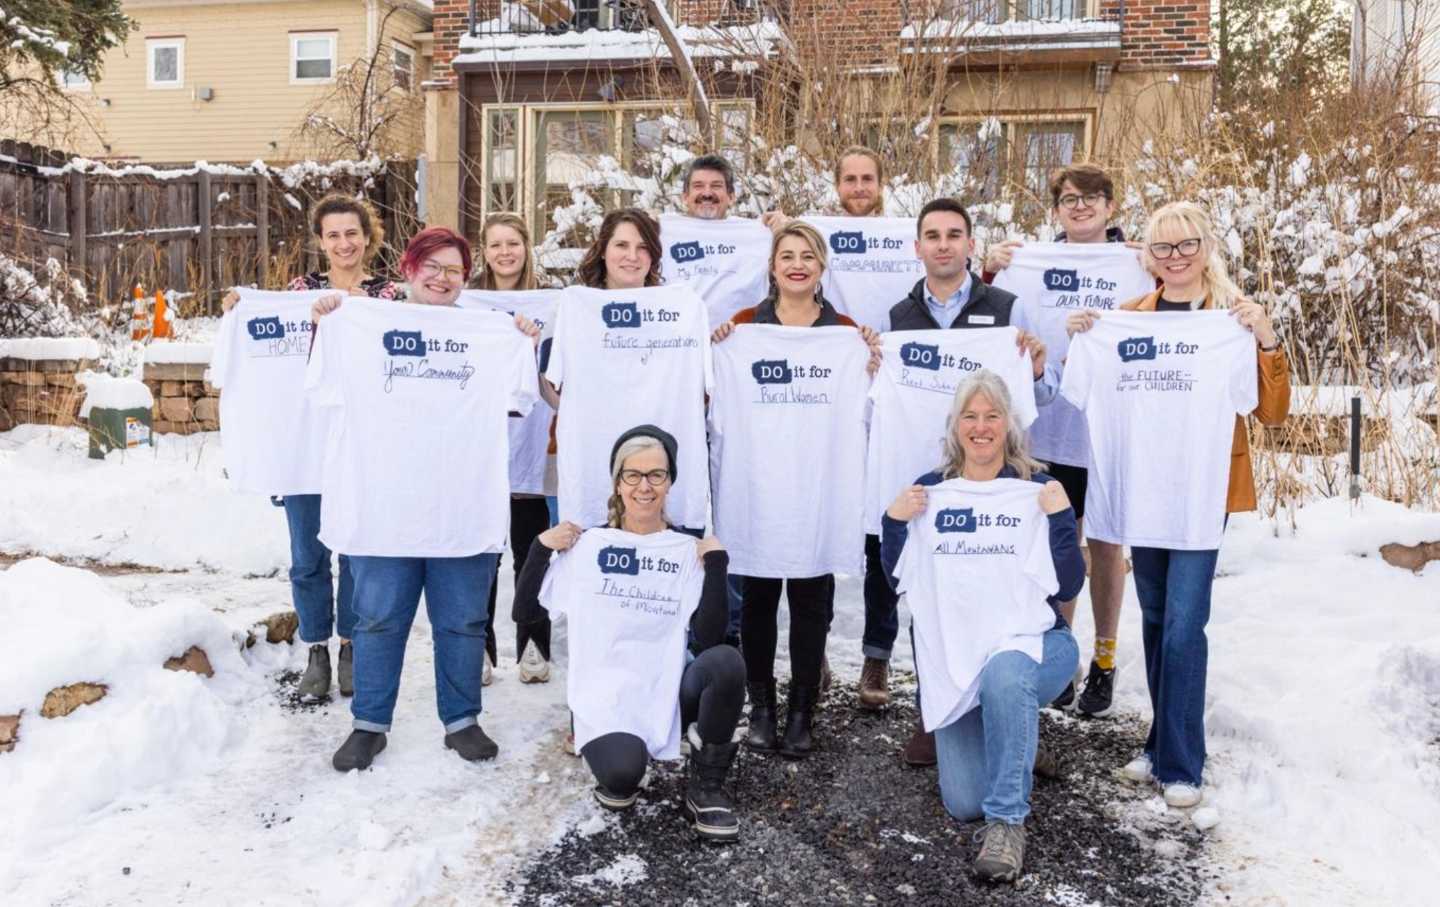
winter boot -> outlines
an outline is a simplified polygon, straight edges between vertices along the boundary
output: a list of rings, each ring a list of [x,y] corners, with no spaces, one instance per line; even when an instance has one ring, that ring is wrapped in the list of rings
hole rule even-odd
[[[747,747],[754,750],[771,751],[777,747],[777,698],[775,680],[765,682],[747,684],[747,693],[750,702],[749,729],[745,741]]]
[[[353,731],[332,758],[332,765],[337,771],[346,772],[353,770],[363,770],[369,767],[375,758],[386,746],[386,734],[357,729]]]
[[[977,833],[976,837],[982,845],[973,867],[976,874],[985,881],[998,882],[1014,882],[1022,872],[1026,837],[1023,825],[1014,825],[993,820]]]
[[[888,675],[889,661],[884,659],[865,657],[860,678],[858,695],[861,707],[874,710],[887,706],[890,701],[890,693],[888,687]]]
[[[475,724],[444,736],[445,748],[455,750],[459,756],[467,761],[476,761],[494,759],[498,753],[498,745],[488,737],[479,725]]]
[[[340,694],[345,697],[352,696],[354,692],[353,677],[353,645],[349,642],[342,642],[338,655],[336,676],[337,684]]]
[[[783,757],[791,759],[802,759],[809,756],[813,747],[812,733],[813,713],[819,694],[819,688],[796,685],[792,680],[787,707],[787,721],[783,738],[780,743],[780,752]]]
[[[308,665],[298,684],[298,693],[302,698],[311,699],[328,698],[332,679],[328,646],[325,642],[310,645]]]
[[[739,749],[739,744],[734,742],[719,744],[705,743],[700,739],[697,726],[692,724],[687,734],[690,744],[684,804],[684,813],[699,838],[716,841],[734,841],[738,836],[739,828],[732,799],[722,785]]]
[[[936,765],[938,760],[933,732],[926,732],[921,722],[917,717],[917,723],[911,737],[903,747],[901,753],[902,759],[906,765],[919,768],[928,767]]]

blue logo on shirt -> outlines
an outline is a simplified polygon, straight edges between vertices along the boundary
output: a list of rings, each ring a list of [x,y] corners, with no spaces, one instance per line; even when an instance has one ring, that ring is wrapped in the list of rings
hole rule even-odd
[[[1079,279],[1076,269],[1066,269],[1052,268],[1044,271],[1043,276],[1044,288],[1049,291],[1071,292],[1079,289]]]
[[[273,316],[262,318],[254,318],[247,322],[247,331],[252,339],[257,340],[279,339],[285,337],[286,331],[278,316]]]
[[[758,384],[789,384],[793,379],[793,371],[784,359],[776,360],[760,360],[752,363],[752,375]]]
[[[639,327],[641,320],[638,304],[633,302],[623,303],[608,303],[602,307],[602,316],[606,327],[615,328],[632,328]]]
[[[1155,360],[1157,353],[1154,337],[1139,337],[1122,340],[1118,345],[1118,352],[1122,362],[1130,362],[1138,360]]]
[[[599,568],[603,574],[611,574],[638,575],[640,563],[637,554],[637,549],[612,546],[606,546],[599,551],[597,559]]]
[[[972,508],[949,509],[942,509],[936,514],[935,527],[938,533],[972,533],[976,531],[976,523],[973,506]]]
[[[938,345],[931,345],[909,342],[901,345],[900,356],[901,364],[906,366],[938,371],[941,364],[941,357]]]
[[[699,260],[705,258],[705,252],[699,241],[673,243],[670,248],[670,257],[678,263],[682,263]]]
[[[412,356],[419,357],[425,355],[426,349],[426,344],[420,331],[410,331],[390,330],[383,335],[383,342],[385,350],[392,356]]]
[[[867,244],[866,237],[862,231],[837,231],[829,236],[829,244],[832,251],[837,254],[856,254],[866,252]]]

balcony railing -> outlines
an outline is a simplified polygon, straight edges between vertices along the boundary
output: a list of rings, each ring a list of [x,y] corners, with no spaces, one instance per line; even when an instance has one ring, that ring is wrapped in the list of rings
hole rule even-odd
[[[518,2],[501,3],[500,14],[492,19],[474,22],[471,34],[479,36],[506,34],[561,34],[594,30],[615,31],[641,31],[650,27],[645,4],[639,0],[525,0]],[[760,0],[728,0],[714,25],[731,25],[756,22],[761,4]]]

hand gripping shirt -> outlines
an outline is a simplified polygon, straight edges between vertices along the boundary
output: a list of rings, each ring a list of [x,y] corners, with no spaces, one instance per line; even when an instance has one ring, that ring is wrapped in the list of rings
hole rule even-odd
[[[351,297],[320,322],[306,380],[316,404],[336,409],[325,460],[320,538],[331,550],[353,555],[405,557],[460,557],[502,550],[507,542],[509,517],[508,413],[528,413],[538,395],[533,344],[505,314]]]
[[[917,675],[924,694],[920,701],[925,730],[933,731],[953,723],[978,704],[980,674],[990,658],[1003,651],[1019,651],[1040,663],[1044,633],[1055,625],[1056,617],[1046,598],[1059,590],[1049,543],[1049,522],[1038,501],[1041,485],[1026,480],[1001,478],[986,482],[952,479],[928,488],[928,509],[909,523],[907,538],[895,570],[899,592],[904,595],[913,618]]]
[[[210,384],[223,390],[219,403],[222,445],[226,472],[235,491],[279,496],[320,493],[328,422],[327,414],[312,405],[305,391],[305,375],[312,337],[311,306],[329,291],[273,292],[239,288],[240,301],[222,317],[210,370]]]
[[[903,488],[913,483],[916,477],[936,468],[942,461],[945,431],[956,388],[967,376],[984,367],[999,375],[1009,390],[1013,406],[1022,426],[1029,426],[1036,418],[1031,358],[1017,350],[1017,328],[1005,327],[979,330],[939,330],[894,332],[882,335],[883,360],[870,391],[872,405],[867,451],[865,525],[867,534],[880,534],[882,514]]]
[[[710,446],[715,532],[726,544],[733,575],[777,578],[807,578],[835,572],[858,575],[863,571],[863,499],[869,349],[853,326],[803,327],[743,324],[713,349],[716,385],[710,401]]]
[[[609,461],[612,447],[623,432],[640,424],[653,424],[675,436],[678,446],[678,478],[667,497],[666,514],[673,525],[697,528],[707,525],[708,471],[704,399],[712,384],[712,369],[707,314],[703,303],[688,286],[613,291],[571,287],[563,291],[545,375],[562,392],[556,431],[559,517],[585,527],[605,523],[612,484]]]
[[[769,284],[768,262],[772,236],[771,231],[757,220],[738,218],[710,220],[675,214],[661,215],[662,273],[667,284],[688,283],[706,304],[711,329],[729,320],[737,311],[754,305],[767,295]]]
[[[1052,243],[1027,243],[1016,249],[1012,263],[998,274],[992,285],[1017,295],[1016,307],[1025,323],[1047,346],[1047,363],[1053,363],[1062,375],[1071,340],[1064,325],[1069,314],[1082,309],[1113,311],[1126,302],[1153,291],[1155,280],[1140,264],[1135,250],[1121,243]],[[1084,414],[1059,394],[1047,405],[1041,407],[1029,434],[1032,455],[1044,462],[1087,467],[1088,443]]]
[[[603,734],[625,732],[643,739],[652,758],[678,759],[681,730],[679,691],[686,660],[686,639],[690,620],[699,605],[704,574],[694,538],[672,530],[643,535],[607,528],[587,529],[570,549],[554,556],[541,587],[539,601],[554,616],[564,615],[568,622],[569,656],[567,700],[574,717],[576,750]]]
[[[801,218],[821,232],[828,246],[828,263],[822,278],[824,296],[841,312],[860,324],[881,332],[889,330],[889,310],[908,295],[917,281],[924,277],[924,266],[915,255],[916,223],[914,218],[882,217],[809,216]]]
[[[544,479],[551,424],[555,414],[553,408],[542,399],[538,399],[524,419],[509,419],[510,465],[510,489],[513,494],[544,495]],[[560,290],[498,291],[464,290],[456,303],[461,307],[523,315],[532,321],[543,331],[553,320],[560,296]]]
[[[1225,311],[1143,313],[1119,311],[1103,315],[1090,330],[1073,337],[1061,392],[1087,416],[1091,455],[1084,525],[1087,536],[1114,543],[1185,550],[1217,550],[1223,532],[1235,416],[1249,414],[1258,404],[1257,352],[1254,336]]]

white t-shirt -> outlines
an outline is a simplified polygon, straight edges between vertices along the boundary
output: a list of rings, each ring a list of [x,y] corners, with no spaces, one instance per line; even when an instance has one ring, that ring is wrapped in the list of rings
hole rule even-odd
[[[566,698],[573,714],[576,750],[603,734],[625,732],[641,738],[654,759],[677,759],[682,730],[679,691],[686,660],[687,629],[701,597],[704,574],[694,538],[672,530],[643,535],[607,528],[587,529],[570,550],[553,556],[538,599],[552,616],[565,615],[568,621],[569,657]]]
[[[1113,543],[1185,550],[1217,550],[1223,533],[1235,417],[1252,412],[1258,404],[1258,371],[1255,338],[1226,311],[1166,312],[1116,312],[1104,314],[1092,329],[1073,338],[1061,392],[1088,416],[1090,463],[1085,514],[1086,536]]]
[[[1017,247],[1011,264],[999,273],[992,284],[1017,295],[1015,307],[1023,313],[1023,321],[1047,346],[1047,362],[1053,363],[1062,374],[1070,343],[1064,322],[1070,313],[1084,309],[1108,311],[1154,290],[1155,280],[1139,263],[1136,251],[1121,243],[1037,243]],[[1031,453],[1041,461],[1086,467],[1088,446],[1084,414],[1062,396],[1057,394],[1051,403],[1040,408],[1038,418],[1030,430]]]
[[[538,399],[529,413],[522,419],[509,419],[510,467],[511,493],[541,495],[545,492],[544,479],[551,424],[555,414],[554,409],[542,399]],[[532,321],[543,331],[553,320],[560,296],[560,290],[498,291],[464,290],[456,303],[463,308],[475,308],[522,315]]]
[[[918,280],[924,277],[924,266],[915,255],[916,223],[915,218],[883,217],[808,216],[801,218],[821,232],[828,244],[828,264],[822,279],[823,293],[839,312],[877,331],[889,330],[889,310],[907,297]]]
[[[855,328],[847,326],[807,327],[743,324],[714,349],[716,385],[710,400],[711,456],[715,534],[725,541],[733,575],[777,578],[808,578],[830,573],[861,574],[863,567],[863,499],[869,349]]]
[[[980,674],[990,658],[1003,651],[1021,651],[1039,664],[1043,656],[1043,634],[1054,626],[1057,618],[1046,598],[1059,590],[1050,548],[1048,519],[1037,502],[1041,485],[1026,480],[1001,478],[986,482],[953,479],[928,488],[928,509],[909,523],[907,539],[896,567],[898,591],[904,595],[912,615],[923,724],[930,732],[953,723],[978,704]]]
[[[236,491],[276,496],[320,493],[328,419],[311,405],[304,391],[306,366],[311,344],[311,307],[317,299],[334,291],[273,292],[238,287],[240,300],[221,320],[210,368],[210,384],[223,390],[219,403],[222,445],[226,472]]]
[[[703,303],[687,285],[618,291],[571,287],[563,292],[545,376],[562,392],[556,431],[559,517],[585,527],[604,523],[613,488],[609,459],[615,441],[626,431],[641,424],[653,424],[675,436],[678,447],[678,477],[667,498],[666,514],[673,525],[695,528],[705,527],[709,483],[703,400],[713,381],[707,314]]]
[[[1025,427],[1036,419],[1031,358],[1017,350],[1017,330],[1013,327],[970,329],[954,329],[892,332],[882,335],[883,359],[870,393],[873,404],[867,450],[866,533],[879,534],[882,514],[902,489],[942,463],[945,429],[957,385],[972,373],[984,367],[999,375],[1009,390],[1017,417]]]
[[[351,297],[321,321],[306,378],[316,404],[336,408],[325,463],[320,538],[332,550],[354,555],[405,557],[459,557],[503,550],[507,540],[509,518],[508,413],[528,413],[538,395],[533,344],[505,314]]]
[[[662,273],[667,284],[687,282],[705,302],[709,313],[709,324],[712,329],[730,319],[737,311],[754,306],[766,296],[769,284],[768,261],[772,237],[771,231],[757,220],[741,218],[710,220],[675,214],[665,214],[660,217],[661,238],[663,250]]]

